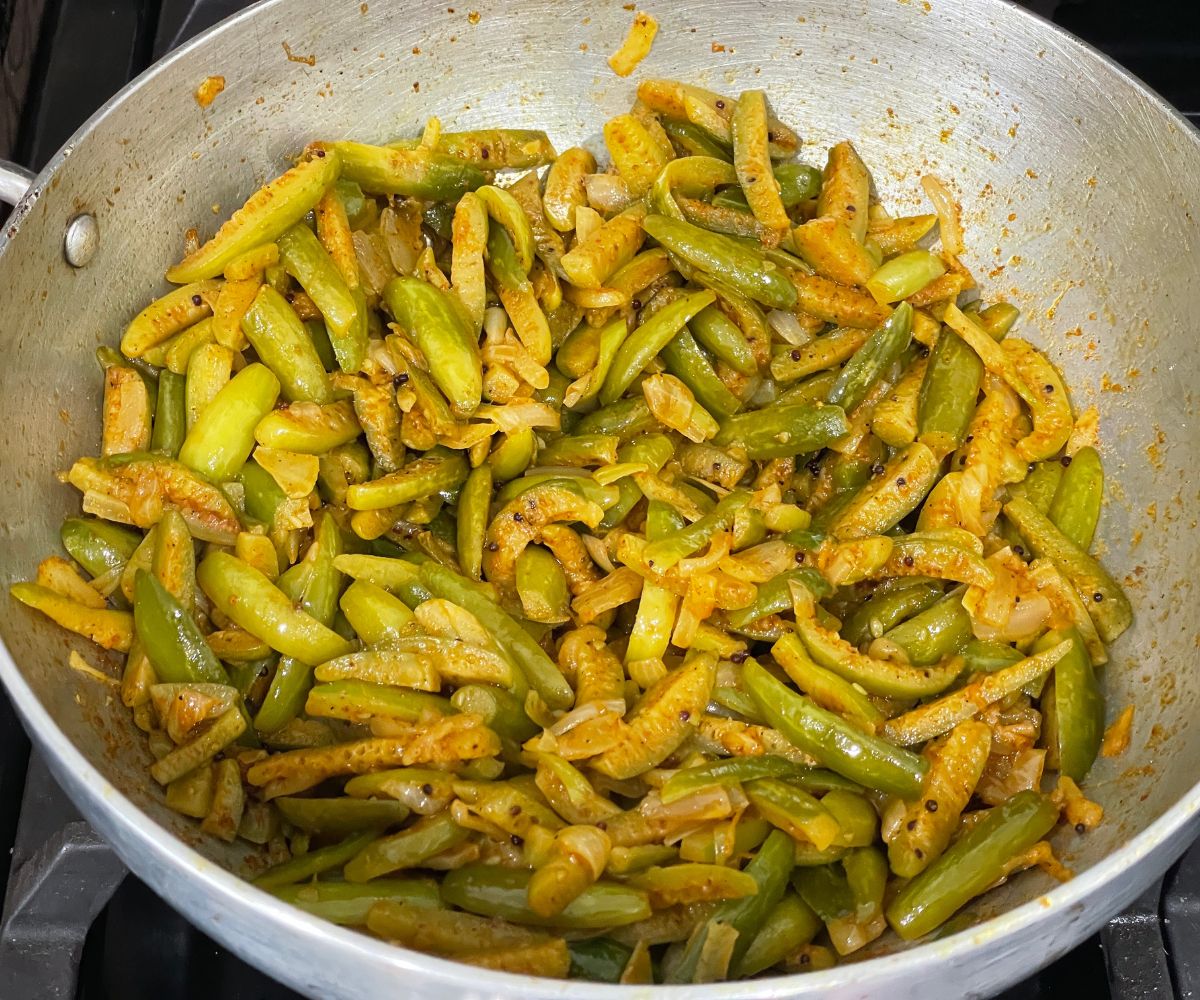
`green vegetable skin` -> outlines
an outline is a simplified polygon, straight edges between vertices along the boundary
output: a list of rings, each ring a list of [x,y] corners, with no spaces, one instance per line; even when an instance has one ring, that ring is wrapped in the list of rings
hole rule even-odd
[[[806,567],[799,567],[787,571],[759,586],[755,601],[746,608],[735,610],[729,614],[729,622],[735,628],[743,628],[763,616],[782,612],[792,607],[791,582],[800,582],[817,597],[827,596],[831,589],[825,580],[816,570]]]
[[[607,405],[613,403],[623,395],[625,391],[658,353],[663,350],[693,316],[714,301],[715,295],[710,291],[700,291],[683,296],[655,313],[650,319],[631,334],[620,346],[600,392],[600,403]]]
[[[778,381],[789,382],[804,378],[833,367],[846,361],[866,342],[868,336],[865,330],[843,327],[822,335],[802,346],[790,348],[786,345],[775,347],[770,367],[771,373]]]
[[[269,869],[254,879],[253,884],[260,888],[271,891],[309,879],[324,872],[342,867],[367,847],[376,835],[374,829],[353,833],[338,843],[311,851]]]
[[[969,616],[962,605],[961,594],[955,592],[885,633],[884,638],[902,649],[911,663],[917,666],[931,665],[961,650],[971,638],[971,625]]]
[[[704,788],[750,781],[768,777],[778,777],[811,791],[824,790],[842,784],[842,779],[832,773],[797,764],[782,757],[764,755],[752,757],[732,758],[677,771],[661,788],[662,803],[668,804]]]
[[[1034,697],[1047,773],[1083,782],[1099,754],[1106,709],[1096,670],[1132,615],[1120,586],[1092,556],[1105,478],[1097,451],[1078,447],[1060,375],[1026,342],[1005,337],[1019,315],[1010,305],[951,307],[964,274],[950,256],[919,248],[936,215],[893,219],[870,201],[871,175],[847,142],[833,148],[824,172],[794,161],[797,141],[756,90],[725,96],[670,81],[641,80],[636,105],[603,130],[613,165],[606,176],[583,147],[558,157],[545,134],[530,130],[426,131],[388,145],[317,143],[169,273],[181,285],[146,306],[96,359],[107,374],[101,458],[80,458],[68,473],[89,515],[62,524],[67,560],[49,559],[12,596],[102,648],[130,652],[118,693],[150,740],[168,805],[223,840],[290,841],[295,856],[257,879],[264,889],[314,915],[447,956],[463,929],[493,930],[460,950],[495,968],[571,975],[614,984],[624,977],[688,984],[824,965],[873,941],[888,922],[906,939],[936,931],[1053,829],[1057,801],[1026,791],[991,809],[982,708]],[[991,554],[1005,542],[1026,562],[1059,611],[1023,643],[978,640],[963,600],[1007,582]],[[676,427],[644,380],[662,372],[687,387],[697,406],[689,441]],[[980,391],[987,370],[1004,379],[1023,409]],[[183,737],[176,731],[208,698],[213,713]],[[971,516],[983,476],[983,520]]]
[[[464,418],[472,415],[478,407],[482,396],[482,375],[477,344],[468,322],[457,301],[452,295],[418,279],[401,277],[393,279],[384,288],[384,298],[395,317],[413,337],[429,364],[431,377],[448,399],[456,415]]]
[[[879,738],[867,735],[838,716],[819,708],[808,699],[790,690],[751,659],[743,664],[743,678],[764,717],[792,743],[830,769],[864,786],[911,798],[919,794],[921,782],[929,766],[923,758]]]
[[[554,148],[544,131],[519,129],[483,129],[460,132],[441,132],[433,152],[467,163],[480,170],[527,169],[553,162],[555,158]],[[421,145],[420,139],[406,139],[388,143],[391,148],[413,150]]]
[[[457,825],[447,813],[443,812],[423,819],[395,834],[374,840],[374,833],[368,833],[365,839],[360,836],[356,842],[357,849],[348,857],[343,858],[345,879],[352,883],[362,883],[392,872],[419,866],[422,861],[461,843],[467,838],[469,831]]]
[[[821,179],[820,171],[805,164],[784,163],[775,166],[773,173],[776,181],[780,186],[780,196],[785,208],[792,208],[815,196],[820,189]],[[712,200],[712,204],[717,207],[747,210],[749,206],[740,188],[730,187],[718,193]]]
[[[1020,533],[1030,551],[1037,557],[1050,559],[1074,586],[1092,618],[1104,643],[1111,643],[1132,624],[1132,608],[1123,590],[1102,565],[1063,533],[1028,500],[1018,497],[1005,504],[1004,513]]]
[[[470,582],[444,567],[427,562],[420,569],[420,579],[431,592],[456,604],[473,614],[515,661],[532,687],[551,708],[565,708],[571,705],[575,694],[554,663],[528,633],[496,603],[472,588]]]
[[[264,446],[306,454],[324,455],[334,449],[354,441],[362,432],[350,400],[342,400],[318,408],[315,414],[307,407],[287,407],[269,412],[255,427],[254,436],[258,443]]]
[[[284,397],[290,401],[305,400],[323,404],[331,401],[331,390],[328,377],[307,330],[287,301],[271,285],[263,284],[241,321],[242,330],[261,361],[278,378]]]
[[[914,250],[894,257],[877,269],[865,286],[879,303],[893,302],[909,297],[943,274],[946,269],[942,260],[927,250]]]
[[[757,894],[723,902],[702,930],[690,939],[686,951],[670,977],[673,983],[691,983],[702,952],[707,931],[717,924],[726,924],[738,931],[731,958],[731,967],[740,962],[750,947],[754,937],[784,893],[794,860],[794,841],[784,832],[776,830],[769,835],[745,869],[759,886]]]
[[[317,684],[309,690],[304,707],[307,714],[314,717],[356,719],[363,717],[377,717],[416,722],[426,713],[432,711],[439,714],[450,714],[450,704],[446,699],[420,691],[412,691],[402,688],[351,680]]]
[[[801,898],[826,925],[850,915],[854,907],[854,897],[847,878],[840,865],[836,864],[797,867],[793,873],[792,882]]]
[[[731,975],[738,977],[753,976],[777,964],[811,941],[823,929],[823,923],[812,908],[795,893],[787,893],[771,911],[739,962],[731,966]]]
[[[860,688],[837,673],[820,666],[811,659],[798,637],[791,633],[785,633],[772,648],[772,654],[803,694],[807,695],[820,705],[831,708],[870,731],[876,731],[884,721],[883,714]]]
[[[843,638],[855,645],[862,645],[896,627],[904,620],[929,608],[938,602],[942,596],[941,589],[936,584],[918,584],[875,595],[858,607],[845,622],[841,630]]]
[[[683,221],[650,214],[642,223],[646,233],[665,247],[669,252],[702,271],[720,279],[750,298],[771,308],[789,309],[796,303],[796,290],[781,269],[767,262],[761,253],[729,237],[713,233]]]
[[[716,532],[727,529],[733,522],[735,515],[751,501],[750,493],[734,491],[721,499],[711,512],[692,523],[648,544],[643,554],[647,564],[660,571],[665,571],[707,543]]]
[[[488,457],[488,465],[492,469],[494,482],[503,483],[516,479],[529,465],[533,458],[536,442],[531,428],[522,428],[504,437]]]
[[[1043,693],[1042,708],[1045,718],[1046,741],[1057,758],[1059,772],[1081,783],[1096,759],[1103,736],[1105,711],[1104,699],[1082,637],[1075,628],[1049,632],[1034,644],[1033,653],[1041,652],[1066,639],[1071,639],[1072,648],[1055,666],[1051,683]]]
[[[817,664],[862,687],[870,693],[888,697],[905,698],[918,698],[940,693],[952,684],[960,669],[960,664],[952,661],[935,666],[915,667],[863,655],[835,635],[820,628],[811,620],[796,622],[796,629],[808,652]]]
[[[690,329],[696,340],[717,358],[724,361],[741,374],[754,375],[758,367],[751,347],[742,330],[715,305],[702,310],[690,322]]]
[[[1019,483],[1012,484],[1009,488],[1010,496],[1026,499],[1042,514],[1047,514],[1062,480],[1064,469],[1062,462],[1055,460],[1034,463],[1027,477]]]
[[[680,379],[693,393],[699,403],[717,417],[727,417],[741,409],[741,401],[728,390],[717,375],[711,363],[697,344],[686,326],[662,348],[661,355],[669,371]]]
[[[278,240],[281,262],[289,274],[297,280],[322,314],[339,367],[345,372],[358,372],[366,355],[367,345],[366,315],[360,313],[359,305],[328,253],[307,225],[299,224],[286,231]]]
[[[65,520],[60,530],[60,537],[65,549],[91,576],[96,577],[124,567],[141,542],[141,536],[135,532],[104,520],[82,517],[72,517]]]
[[[456,522],[456,537],[459,562],[466,575],[476,580],[480,579],[483,545],[488,522],[489,507],[493,486],[493,474],[490,465],[481,465],[470,472],[459,495]]]
[[[1104,476],[1101,460],[1094,448],[1085,447],[1076,452],[1063,472],[1057,489],[1047,512],[1048,518],[1072,543],[1085,552],[1090,548],[1099,519],[1103,493]]]
[[[1021,652],[1004,643],[991,641],[970,640],[962,650],[965,668],[968,673],[982,672],[991,672],[1015,664],[1024,658]]]
[[[457,689],[451,699],[452,706],[462,712],[473,712],[482,716],[486,725],[502,737],[521,744],[536,734],[540,730],[525,714],[523,703],[508,691],[488,685],[465,685]]]
[[[250,364],[236,375],[219,391],[188,432],[179,451],[179,461],[216,483],[224,482],[235,477],[249,456],[255,442],[254,431],[260,420],[272,411],[280,390],[279,379],[263,364]]]
[[[398,901],[420,907],[435,908],[440,906],[440,897],[436,883],[432,879],[397,878],[393,879],[376,879],[364,885],[339,882],[317,882],[285,885],[270,890],[272,895],[307,912],[340,925],[353,926],[365,925],[368,912],[378,902],[385,900]]]
[[[732,147],[730,143],[717,137],[711,132],[689,121],[664,118],[662,124],[664,130],[672,140],[693,156],[707,156],[728,161],[732,161]]]
[[[349,643],[308,613],[296,609],[290,599],[263,574],[226,552],[214,551],[197,568],[197,580],[211,601],[236,624],[257,636],[279,652],[311,666],[351,651]]]
[[[649,204],[654,211],[675,220],[682,220],[684,216],[674,195],[694,197],[707,197],[719,185],[736,183],[736,171],[722,157],[700,154],[676,159],[668,163],[659,174],[647,195]]]
[[[177,457],[184,441],[186,430],[186,377],[163,369],[159,376],[157,398],[152,430],[151,451],[173,458]]]
[[[922,439],[940,454],[952,450],[962,443],[975,410],[984,368],[977,354],[949,328],[944,328],[932,350],[920,392],[918,406],[918,431]]]
[[[648,900],[644,892],[613,883],[597,882],[586,889],[554,917],[544,918],[534,913],[527,904],[527,891],[533,872],[486,865],[469,865],[447,873],[440,886],[443,902],[483,916],[500,917],[515,923],[564,929],[601,929],[634,923],[652,915]]]
[[[900,303],[884,323],[870,336],[866,342],[846,363],[826,398],[826,402],[850,412],[866,397],[873,384],[893,365],[910,343],[913,311],[909,303]]]
[[[333,623],[342,576],[334,567],[334,562],[341,550],[341,537],[331,514],[325,513],[316,520],[315,540],[317,545],[316,558],[310,562],[302,562],[279,578],[279,586],[287,600],[300,602],[300,613],[307,613],[321,626],[329,626]],[[305,706],[305,700],[312,683],[312,665],[300,658],[287,654],[279,659],[270,687],[254,720],[255,728],[262,733],[273,733],[295,718]]]
[[[972,899],[983,892],[1001,876],[1008,861],[1037,842],[1052,829],[1058,819],[1058,809],[1049,799],[1034,791],[1022,791],[991,811],[986,817],[965,834],[926,870],[906,885],[885,912],[889,923],[904,940],[913,940],[934,930]]]
[[[275,515],[279,507],[287,498],[272,476],[251,459],[242,468],[238,478],[245,491],[246,513],[252,523],[256,521],[269,527],[273,524]]]
[[[595,982],[618,983],[632,952],[633,948],[604,937],[568,942],[571,955],[570,977],[574,979],[584,979]]]
[[[214,237],[183,261],[167,271],[167,280],[180,284],[216,277],[236,257],[254,247],[273,240],[298,221],[314,207],[326,190],[338,177],[340,162],[336,155],[320,155],[296,166],[255,194],[225,223]]]
[[[837,406],[796,403],[775,405],[766,410],[732,416],[721,422],[719,431],[713,441],[717,446],[740,445],[751,460],[788,457],[818,451],[850,432],[844,410]]]
[[[797,839],[812,843],[820,851],[838,842],[840,831],[838,822],[819,800],[796,786],[774,778],[762,778],[748,783],[743,790],[761,815],[774,825],[784,830]]]
[[[545,446],[538,455],[542,465],[550,466],[582,467],[607,464],[615,460],[619,442],[615,435],[572,435],[561,437]]]
[[[327,799],[279,797],[273,801],[284,818],[295,827],[310,833],[344,837],[367,828],[373,829],[397,825],[409,816],[409,809],[401,803],[384,799],[363,800],[343,797]]]
[[[644,462],[651,471],[658,471],[673,455],[674,447],[669,437],[659,434],[647,434],[621,448],[618,453],[618,462]],[[600,527],[606,530],[624,519],[642,497],[641,491],[632,477],[626,477],[618,482],[618,502],[608,509]]]
[[[516,585],[525,618],[531,621],[552,624],[560,624],[570,619],[570,592],[562,566],[549,551],[538,546],[527,546],[517,558],[516,567]]]
[[[229,684],[229,677],[195,624],[191,616],[155,577],[141,569],[135,577],[134,621],[138,639],[154,667],[159,680],[166,683],[204,683]]]
[[[467,191],[476,189],[485,183],[486,177],[482,171],[455,156],[429,152],[423,149],[405,149],[375,146],[349,141],[316,143],[312,148],[336,154],[342,165],[342,179],[358,183],[364,192],[422,198],[434,201],[454,201]]]
[[[347,491],[347,505],[354,510],[381,510],[426,497],[458,486],[466,480],[468,473],[467,461],[461,452],[429,452],[395,472],[375,480],[350,486]]]

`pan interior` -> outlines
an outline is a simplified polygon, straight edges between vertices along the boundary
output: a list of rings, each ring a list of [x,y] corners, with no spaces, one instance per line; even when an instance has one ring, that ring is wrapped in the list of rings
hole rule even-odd
[[[930,171],[949,183],[962,199],[969,264],[986,299],[1006,298],[1022,308],[1020,333],[1044,348],[1062,370],[1077,408],[1098,407],[1109,488],[1100,531],[1104,561],[1127,586],[1138,617],[1104,669],[1110,719],[1131,702],[1137,706],[1131,747],[1122,757],[1098,762],[1087,790],[1106,807],[1107,821],[1087,836],[1061,835],[1062,858],[1081,872],[1144,829],[1193,786],[1200,747],[1200,676],[1192,669],[1200,633],[1193,611],[1197,540],[1193,471],[1200,462],[1200,438],[1192,433],[1200,286],[1188,249],[1200,244],[1194,199],[1200,190],[1198,138],[1114,69],[1088,57],[1029,19],[990,2],[878,3],[814,0],[804,5],[712,2],[660,5],[658,41],[632,79],[618,79],[605,64],[633,17],[618,4],[507,2],[474,8],[385,0],[350,5],[294,0],[267,5],[218,36],[188,48],[106,113],[76,142],[0,253],[5,363],[0,371],[0,464],[6,472],[0,503],[4,583],[30,577],[39,558],[58,549],[57,528],[79,501],[54,475],[98,447],[100,383],[94,348],[114,343],[139,306],[166,289],[160,275],[181,253],[183,232],[193,225],[204,235],[311,139],[349,137],[373,142],[417,134],[430,114],[449,129],[500,125],[545,128],[559,150],[583,142],[600,152],[599,125],[630,105],[638,78],[669,75],[725,92],[763,87],[780,117],[801,132],[804,160],[820,166],[827,146],[849,137],[872,169],[879,196],[894,215],[923,210],[919,177]],[[194,824],[166,810],[146,771],[151,758],[114,688],[68,668],[70,648],[99,665],[102,655],[6,598],[0,605],[0,632],[25,681],[86,760],[151,817],[218,862],[240,869],[249,852],[202,838]],[[100,249],[90,265],[73,271],[61,257],[65,221],[86,208],[100,221]],[[977,912],[990,915],[1046,892],[1050,882],[1032,873],[987,896]],[[204,110],[192,93],[211,74],[224,75],[227,88]]]

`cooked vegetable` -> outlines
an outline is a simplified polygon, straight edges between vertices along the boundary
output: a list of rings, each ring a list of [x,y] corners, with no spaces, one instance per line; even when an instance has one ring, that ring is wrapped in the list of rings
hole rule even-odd
[[[1041,839],[1055,825],[1059,809],[1048,799],[1037,792],[1026,790],[1016,794],[1004,804],[991,810],[928,869],[905,886],[887,909],[887,921],[902,938],[910,940],[928,933],[950,918],[955,912],[1006,874],[1010,862]]]
[[[1057,528],[1051,520],[1039,513],[1030,502],[1017,497],[1004,506],[1004,511],[1035,556],[1049,558],[1070,582],[1087,608],[1103,641],[1110,644],[1132,624],[1132,608],[1122,588],[1100,563]]]
[[[338,157],[321,150],[312,158],[292,168],[256,192],[218,231],[212,238],[167,272],[167,280],[181,284],[216,277],[241,254],[278,237],[310,211],[338,176],[340,165]]]
[[[179,461],[214,482],[224,482],[235,478],[254,447],[256,426],[273,410],[280,388],[279,380],[263,364],[252,364],[243,369],[222,388],[189,429],[179,449]]]
[[[1069,464],[1063,472],[1046,514],[1059,530],[1079,548],[1085,552],[1089,550],[1098,524],[1103,496],[1103,471],[1100,458],[1094,448],[1084,447],[1071,456]]]
[[[963,223],[946,186],[921,179],[937,213],[893,218],[873,198],[870,172],[849,141],[832,147],[821,171],[796,159],[801,142],[754,89],[732,98],[673,80],[643,79],[632,108],[603,125],[608,167],[579,145],[558,155],[544,132],[504,128],[423,134],[382,145],[319,141],[167,274],[182,286],[148,304],[98,357],[105,376],[98,454],[69,468],[85,514],[62,524],[62,545],[12,597],[84,639],[126,657],[118,692],[153,749],[152,786],[206,835],[265,847],[275,863],[255,883],[306,911],[421,951],[504,971],[632,984],[687,984],[828,966],[894,930],[906,940],[933,932],[978,894],[1040,859],[1062,803],[1068,823],[1095,826],[1101,811],[1079,789],[1106,739],[1099,667],[1133,615],[1122,588],[1092,554],[1105,483],[1092,422],[1076,417],[1050,357],[1013,335],[1014,307],[956,302],[975,282],[962,263]],[[640,13],[613,69],[625,74],[650,50],[654,20]],[[1045,768],[1058,773],[1053,800],[1035,791]]]

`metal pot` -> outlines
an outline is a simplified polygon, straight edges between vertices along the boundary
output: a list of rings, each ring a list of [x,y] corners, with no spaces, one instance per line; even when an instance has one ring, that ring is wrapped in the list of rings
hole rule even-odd
[[[1058,846],[1079,877],[1060,887],[1031,872],[983,898],[973,912],[988,919],[969,930],[870,960],[810,975],[660,991],[678,997],[958,997],[990,994],[1067,952],[1162,872],[1197,833],[1200,674],[1188,667],[1198,643],[1192,585],[1200,554],[1192,472],[1200,463],[1200,438],[1191,432],[1200,290],[1192,249],[1199,244],[1200,136],[1144,86],[1070,36],[1000,0],[810,0],[805,5],[728,0],[664,3],[655,8],[662,30],[641,75],[677,76],[733,93],[747,85],[766,88],[780,116],[800,129],[813,154],[845,136],[856,142],[888,207],[916,208],[920,173],[934,171],[961,191],[971,265],[989,296],[1006,295],[1024,309],[1023,330],[1063,368],[1078,407],[1098,406],[1112,491],[1102,524],[1106,562],[1127,580],[1139,619],[1104,671],[1111,714],[1136,702],[1134,741],[1123,757],[1100,762],[1088,787],[1107,809],[1106,822],[1085,838],[1065,831]],[[115,339],[139,305],[163,290],[162,269],[179,255],[183,230],[195,224],[203,234],[313,137],[385,138],[414,132],[433,113],[449,128],[499,124],[546,128],[561,148],[596,135],[603,119],[627,107],[634,87],[604,65],[633,16],[617,2],[498,0],[472,11],[430,0],[268,0],[221,25],[152,68],[94,116],[39,175],[0,237],[0,288],[4,289],[0,522],[3,582],[25,576],[56,543],[59,522],[79,501],[52,473],[95,447],[100,393],[92,350]],[[203,930],[273,976],[314,997],[440,996],[617,997],[622,988],[522,978],[475,969],[399,949],[292,909],[237,879],[246,849],[215,844],[166,808],[148,776],[149,752],[111,689],[66,667],[71,641],[46,621],[5,599],[0,602],[0,676],[59,782],[130,867]],[[64,233],[81,212],[95,217],[99,242],[88,251],[64,257]],[[192,92],[211,73],[225,76],[227,88],[208,109],[199,108]]]

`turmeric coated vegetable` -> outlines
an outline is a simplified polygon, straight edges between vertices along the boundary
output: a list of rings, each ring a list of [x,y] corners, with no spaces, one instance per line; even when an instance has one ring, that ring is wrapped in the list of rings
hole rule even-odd
[[[72,633],[62,657],[91,681],[107,679],[150,744],[148,792],[241,855],[261,851],[257,886],[312,914],[430,955],[508,972],[636,985],[692,984],[821,968],[936,931],[973,899],[1032,863],[1063,871],[1047,851],[1058,814],[1089,829],[1103,818],[1084,783],[1098,754],[1128,742],[1131,707],[1106,737],[1102,666],[1134,615],[1128,596],[1097,556],[1105,482],[1093,411],[1076,418],[1050,342],[1043,349],[1010,334],[1019,313],[969,272],[958,208],[936,177],[920,179],[933,210],[895,218],[879,200],[868,165],[848,141],[805,163],[810,148],[771,111],[788,95],[717,93],[686,82],[611,79],[633,102],[597,129],[608,157],[529,128],[445,132],[436,118],[405,139],[318,141],[166,273],[177,286],[132,313],[116,347],[98,348],[104,399],[95,453],[75,460],[63,478],[82,495],[82,513],[62,523],[62,548],[10,589],[14,600]],[[648,53],[656,23],[638,11],[629,40],[611,63],[623,75]]]
[[[294,167],[259,190],[225,223],[211,239],[167,272],[167,280],[181,284],[216,277],[232,261],[246,251],[275,239],[311,210],[339,174],[340,162],[337,156],[320,150],[318,155]]]

